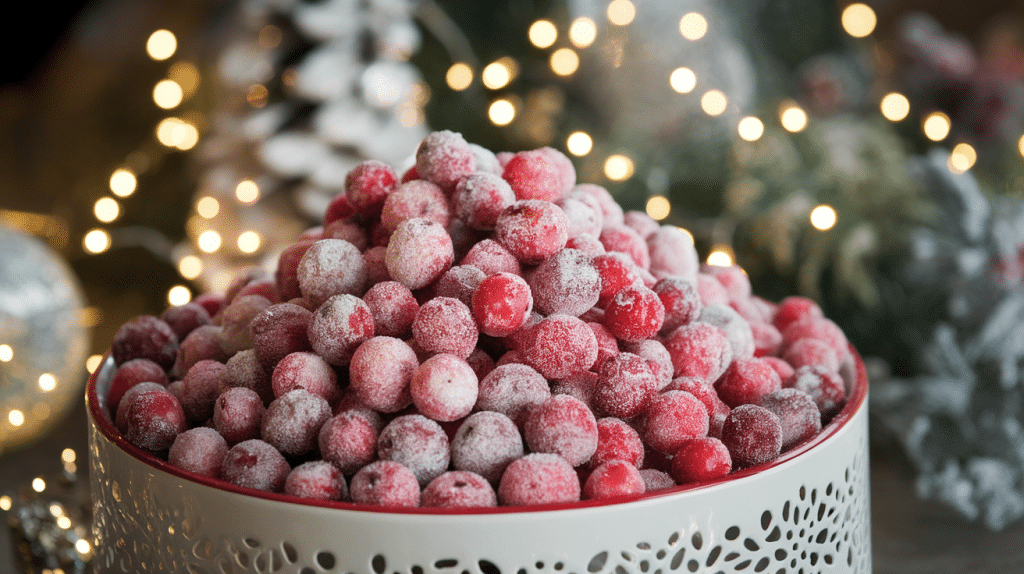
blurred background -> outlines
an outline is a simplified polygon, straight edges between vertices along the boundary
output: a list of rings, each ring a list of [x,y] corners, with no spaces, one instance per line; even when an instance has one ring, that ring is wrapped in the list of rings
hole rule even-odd
[[[303,229],[316,225],[353,165],[370,157],[405,169],[419,140],[431,130],[450,129],[494,151],[555,147],[573,159],[580,181],[605,185],[623,206],[688,230],[706,263],[743,266],[759,295],[775,300],[794,293],[812,297],[845,329],[871,369],[875,560],[877,572],[986,572],[1024,565],[1024,554],[1011,544],[1024,513],[1024,121],[1024,7],[1016,1],[951,2],[916,0],[783,0],[534,0],[468,3],[451,0],[144,0],[94,0],[29,7],[28,34],[0,38],[7,60],[0,78],[0,511],[20,525],[42,523],[15,512],[46,493],[33,481],[47,473],[73,478],[86,467],[82,386],[122,322],[227,286],[235,271],[255,265],[273,269],[276,255]],[[70,568],[87,568],[88,549],[64,528]],[[33,549],[0,542],[0,570]],[[988,551],[983,560],[965,550],[972,544]]]

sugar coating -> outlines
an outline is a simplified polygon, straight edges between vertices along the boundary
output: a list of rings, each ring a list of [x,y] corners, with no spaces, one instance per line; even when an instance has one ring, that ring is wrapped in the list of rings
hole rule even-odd
[[[109,412],[115,413],[121,400],[126,392],[140,382],[154,382],[166,387],[169,382],[165,370],[150,359],[140,358],[130,360],[118,366],[111,380],[107,396],[107,405]]]
[[[644,468],[639,471],[645,485],[645,492],[650,492],[670,488],[676,486],[676,483],[669,473],[661,470],[650,468]]]
[[[238,486],[266,491],[279,492],[283,489],[287,476],[291,469],[286,459],[278,450],[268,443],[258,439],[252,439],[234,445],[228,452],[224,459],[221,472],[221,478]]]
[[[448,297],[435,297],[420,306],[412,325],[412,334],[420,348],[428,354],[449,353],[464,359],[475,349],[479,334],[473,314],[467,305],[460,300]]]
[[[709,324],[701,322],[695,322],[679,327],[664,338],[664,344],[672,359],[675,377],[690,376],[712,381],[717,380],[732,361],[732,348],[725,334],[719,329]]]
[[[590,371],[582,371],[568,377],[554,381],[550,385],[551,394],[565,394],[570,395],[578,399],[593,410],[593,399],[594,391],[598,382],[598,377],[597,373]]]
[[[211,324],[212,319],[210,314],[204,307],[193,301],[180,305],[168,307],[160,316],[160,319],[167,323],[175,334],[179,343],[193,330],[199,326]]]
[[[637,232],[640,237],[646,240],[659,229],[660,224],[644,211],[634,210],[629,210],[624,212],[624,217],[623,224]]]
[[[360,298],[347,294],[333,296],[323,303],[314,314],[309,326],[308,337],[313,351],[333,365],[343,366],[348,364],[356,348],[364,341],[374,335],[374,318],[368,306]]]
[[[298,264],[297,275],[302,296],[317,307],[333,295],[348,294],[361,295],[365,288],[367,273],[366,264],[359,249],[351,243],[342,239],[320,239],[311,245]]]
[[[469,143],[469,147],[473,152],[476,158],[476,173],[484,172],[499,175],[503,172],[503,165],[494,152],[478,144],[473,143]]]
[[[601,227],[601,218],[597,212],[598,208],[590,203],[570,196],[563,199],[559,204],[569,221],[568,236],[570,241],[585,235],[595,239],[600,235]],[[601,251],[605,250],[601,245]]]
[[[795,369],[810,365],[819,365],[837,372],[840,366],[839,359],[835,351],[828,343],[814,338],[804,337],[795,341],[788,346],[782,355],[783,359]]]
[[[389,232],[393,232],[404,222],[414,218],[424,218],[445,227],[449,225],[453,215],[452,207],[444,190],[439,186],[424,180],[414,180],[399,185],[388,195],[383,205],[380,220],[384,229]]]
[[[665,316],[660,333],[664,335],[681,326],[699,320],[702,307],[700,296],[697,291],[695,280],[691,280],[675,275],[668,275],[661,278],[655,283],[652,289],[658,296],[664,306]]]
[[[444,130],[430,133],[420,142],[415,154],[416,161],[415,165],[418,176],[434,183],[450,192],[460,180],[474,173],[477,169],[476,154],[460,133]]]
[[[632,260],[625,254],[616,252],[593,256],[593,264],[599,274],[602,285],[597,305],[602,308],[606,307],[621,289],[635,284],[641,281],[638,270]]]
[[[483,239],[470,248],[462,260],[460,265],[471,265],[481,270],[488,276],[503,272],[519,275],[522,273],[521,266],[518,260],[509,250],[493,239]]]
[[[334,403],[340,396],[340,390],[337,380],[337,376],[331,365],[314,352],[300,351],[285,356],[274,368],[271,377],[271,386],[276,399],[291,391],[300,388],[322,397],[329,403]]]
[[[594,333],[598,347],[598,355],[592,369],[598,368],[607,360],[617,355],[620,351],[619,341],[611,331],[602,323],[590,321],[586,323]]]
[[[514,460],[524,455],[524,442],[519,430],[511,418],[501,413],[493,411],[480,411],[470,415],[460,424],[451,440],[450,446],[452,466],[458,470],[471,471],[493,484],[497,484],[505,468]]]
[[[729,450],[723,442],[717,438],[711,437],[697,437],[684,441],[675,452],[671,464],[671,476],[677,483],[682,484],[709,480],[725,476],[732,470],[732,457]]]
[[[221,347],[221,326],[211,324],[197,327],[180,343],[174,364],[169,372],[172,377],[183,377],[190,367],[200,360],[209,359],[224,362],[231,356]]]
[[[446,353],[439,353],[426,360],[415,370],[410,381],[410,393],[417,410],[425,416],[436,421],[445,422],[455,421],[468,415],[475,405],[478,393],[478,380],[472,368],[462,357]]]
[[[761,358],[762,361],[770,365],[779,374],[780,378],[783,382],[783,386],[785,386],[787,381],[791,378],[795,370],[787,361],[775,356],[766,356]]]
[[[473,316],[481,332],[492,337],[503,337],[513,334],[526,323],[534,307],[533,291],[524,279],[517,275],[506,272],[498,272],[481,280],[472,294],[470,301]]]
[[[414,473],[400,463],[389,460],[377,460],[363,467],[352,477],[349,487],[352,502],[373,506],[403,508],[419,507],[420,503],[420,486]]]
[[[298,278],[298,265],[308,249],[315,242],[314,238],[302,241],[297,241],[286,247],[279,255],[274,277],[280,297],[285,300],[290,300],[301,296],[301,290]]]
[[[637,431],[630,425],[621,419],[613,417],[603,417],[597,420],[598,442],[595,452],[587,463],[587,467],[592,469],[611,460],[623,460],[639,469],[643,465],[645,449],[643,441]]]
[[[581,500],[581,487],[577,474],[571,465],[564,459],[556,454],[546,453],[531,453],[513,461],[506,469],[502,476],[497,492],[499,501],[503,506],[525,506],[556,503],[567,503]]]
[[[807,317],[822,318],[824,314],[821,308],[816,302],[808,298],[800,296],[788,296],[780,301],[776,306],[774,314],[772,318],[772,323],[780,332],[784,331],[789,324]]]
[[[387,423],[378,436],[377,447],[377,455],[379,459],[399,462],[413,472],[421,487],[426,485],[446,470],[450,461],[450,450],[448,437],[442,427],[436,422],[422,415],[416,414],[400,415]]]
[[[552,395],[546,379],[532,367],[519,363],[508,363],[499,365],[480,381],[477,402],[475,409],[479,411],[495,411],[505,415],[518,424],[522,424],[526,412],[529,406],[540,404]]]
[[[451,239],[444,227],[436,222],[423,218],[413,218],[401,223],[392,235],[387,247],[385,260],[388,271],[392,278],[413,291],[431,283],[443,274],[451,266],[454,259],[454,247]]]
[[[729,305],[729,295],[727,290],[719,281],[709,274],[703,273],[698,273],[696,280],[696,286],[703,305]]]
[[[661,391],[670,384],[673,378],[674,369],[672,363],[671,356],[663,343],[655,339],[646,339],[637,342],[624,344],[622,350],[640,356],[646,360],[657,381],[656,390]]]
[[[253,335],[250,326],[252,320],[272,304],[270,300],[260,295],[240,295],[230,302],[219,315],[221,329],[219,337],[221,347],[226,354],[230,356],[240,351],[252,348],[254,343]]]
[[[554,395],[543,402],[531,408],[527,413],[523,427],[524,441],[531,452],[552,453],[559,455],[573,466],[579,466],[587,462],[596,450],[598,441],[598,431],[595,416],[583,402],[569,395]]]
[[[379,215],[388,193],[396,186],[398,176],[392,167],[378,160],[368,160],[361,163],[347,173],[344,184],[344,196],[354,211],[366,216],[374,216]]]
[[[323,424],[318,436],[318,443],[321,456],[335,466],[345,475],[351,475],[376,458],[376,445],[378,437],[378,429],[369,417],[357,410],[347,410],[339,413]]]
[[[226,390],[219,395],[214,404],[212,419],[213,427],[229,444],[233,444],[260,437],[262,419],[265,409],[263,401],[255,391],[242,387],[234,387]]]
[[[794,388],[786,388],[769,393],[762,398],[759,405],[773,412],[779,417],[782,428],[782,450],[785,451],[802,442],[816,435],[821,429],[821,414],[813,398],[805,392]]]
[[[703,306],[700,321],[716,326],[724,332],[731,345],[734,359],[747,358],[753,357],[755,348],[752,331],[749,323],[728,305],[711,304]]]
[[[675,378],[663,391],[668,391],[672,390],[685,391],[691,394],[703,403],[707,410],[709,421],[708,435],[713,437],[720,438],[723,425],[731,410],[719,397],[712,384],[699,378],[683,376]]]
[[[544,146],[539,149],[556,168],[561,186],[561,197],[563,198],[568,195],[576,184],[576,170],[571,160],[562,152],[550,146]]]
[[[597,304],[601,289],[600,276],[592,261],[592,257],[576,249],[564,248],[540,263],[530,277],[529,282],[538,311],[546,315],[558,313],[578,316]]]
[[[568,220],[562,210],[554,203],[538,199],[522,199],[503,210],[496,221],[495,230],[495,239],[511,253],[523,264],[535,265],[561,250],[566,244],[568,237]]]
[[[591,472],[584,483],[582,491],[582,498],[586,500],[599,500],[623,496],[644,494],[646,487],[645,482],[638,469],[627,461],[619,460],[610,460],[600,465]]]
[[[263,368],[252,348],[238,352],[225,362],[228,374],[228,386],[246,388],[255,392],[264,404],[269,404],[275,397],[273,392],[270,372]]]
[[[649,271],[657,278],[672,276],[678,277],[695,283],[700,267],[698,255],[691,235],[674,226],[668,225],[663,225],[646,238],[650,261]]]
[[[812,314],[807,314],[802,318],[789,324],[782,330],[783,340],[782,345],[783,353],[798,340],[805,338],[817,339],[829,345],[836,353],[841,365],[849,354],[849,344],[844,332],[836,323],[829,319],[822,317],[817,317]]]
[[[161,386],[158,388],[146,388],[137,392],[126,393],[119,406],[117,419],[118,427],[128,442],[140,448],[156,452],[169,448],[177,435],[189,427],[183,410],[177,398]],[[139,389],[142,384],[132,388]]]
[[[775,356],[781,351],[782,337],[781,333],[771,324],[767,322],[750,322],[750,325],[755,347],[754,356],[759,357],[764,357]]]
[[[497,505],[497,496],[491,484],[481,476],[465,469],[446,472],[433,480],[423,490],[421,494],[421,506],[426,507],[451,508],[466,508],[493,507]]]
[[[131,319],[124,323],[116,332],[111,343],[111,354],[116,364],[120,365],[132,359],[139,358],[145,358],[153,361],[166,370],[171,368],[174,364],[178,350],[179,341],[171,327],[165,322],[157,317],[149,315],[143,315]]]
[[[596,361],[598,353],[596,336],[589,326],[577,317],[561,314],[554,314],[543,319],[531,328],[522,341],[520,351],[525,361],[547,379],[561,379],[591,368]]]
[[[509,184],[500,175],[479,171],[460,180],[456,186],[452,196],[452,201],[455,215],[473,229],[488,231],[493,230],[499,214],[516,200],[516,196]]]
[[[323,500],[344,500],[347,496],[347,486],[343,475],[335,466],[323,460],[305,462],[296,467],[287,475],[283,489],[285,494],[301,498]]]
[[[782,381],[775,369],[770,365],[757,358],[744,358],[734,360],[728,369],[714,385],[719,397],[724,402],[732,408],[745,404],[758,404],[764,395],[776,391],[782,387]]]
[[[584,233],[568,239],[565,247],[576,249],[592,257],[607,253],[604,247],[597,238],[597,235],[592,235],[588,233]]]
[[[362,298],[364,302],[370,309],[374,319],[374,331],[376,335],[395,337],[404,337],[411,334],[411,327],[419,308],[419,304],[411,291],[400,283],[393,281],[378,282],[370,288]]]
[[[273,369],[276,364],[287,355],[296,352],[311,350],[307,333],[309,323],[312,319],[312,313],[305,308],[295,304],[286,302],[271,305],[254,317],[250,324],[253,337],[253,347],[261,364],[268,369]]]
[[[337,239],[346,241],[352,244],[360,253],[369,247],[370,241],[368,234],[359,220],[354,218],[348,218],[335,221],[325,226],[322,234],[321,239]]]
[[[727,448],[736,468],[748,467],[774,460],[780,454],[782,446],[782,429],[779,417],[769,410],[755,404],[747,404],[733,408],[723,427],[721,440]]]
[[[605,225],[599,236],[600,241],[607,251],[626,253],[640,269],[650,269],[650,255],[647,243],[636,231],[624,224],[618,225]]]
[[[818,407],[824,424],[840,411],[845,403],[845,387],[842,377],[837,373],[819,365],[808,365],[796,369],[794,373],[783,385],[787,388],[794,388],[809,394]]]
[[[596,411],[602,415],[628,419],[640,414],[645,410],[649,401],[656,394],[657,381],[645,359],[631,353],[622,353],[611,358],[601,365],[598,371],[599,380],[594,395],[594,404]]]
[[[588,195],[596,202],[600,209],[600,213],[602,218],[603,226],[612,226],[619,225],[624,223],[624,211],[607,189],[597,184],[585,183],[575,185],[571,193],[580,193]]]
[[[686,440],[707,436],[710,423],[708,408],[698,398],[686,391],[676,390],[657,394],[650,400],[645,411],[641,435],[648,446],[662,453],[672,455]]]
[[[190,368],[183,380],[180,398],[181,404],[187,418],[194,423],[206,422],[213,414],[214,402],[220,393],[229,386],[229,376],[226,365],[209,359],[198,362]]]
[[[134,395],[154,390],[165,390],[174,393],[170,388],[154,382],[140,382],[128,389],[124,394],[118,406],[113,412],[114,416],[115,426],[118,430],[122,430],[127,424],[127,419],[128,405]]]
[[[176,436],[168,451],[168,462],[172,465],[187,471],[213,478],[219,478],[223,461],[228,451],[228,445],[224,438],[214,429],[206,427],[196,427],[184,431]]]
[[[471,307],[472,295],[479,285],[487,276],[477,267],[470,265],[456,265],[447,270],[434,284],[434,296],[454,298]]]
[[[702,265],[701,271],[713,277],[725,287],[731,301],[737,301],[749,299],[752,293],[752,289],[749,277],[743,269],[736,265],[725,266],[711,265]]]
[[[517,152],[504,167],[502,176],[509,184],[518,200],[541,200],[552,202],[560,200],[565,192],[563,175],[560,171],[560,166],[550,154],[542,150],[537,149]]]
[[[393,337],[375,336],[360,344],[354,353],[349,369],[349,389],[358,399],[361,404],[383,413],[392,413],[400,411],[411,404],[410,383],[413,375],[420,363],[415,352],[405,341]]]
[[[636,342],[644,340],[656,335],[663,325],[665,312],[664,307],[658,295],[653,291],[642,285],[632,285],[619,290],[605,308],[604,324],[619,340],[627,342]]]
[[[324,398],[299,387],[272,401],[265,411],[261,424],[261,439],[273,446],[284,455],[295,456],[307,454],[316,448],[318,435],[321,427],[331,416],[331,408]]]

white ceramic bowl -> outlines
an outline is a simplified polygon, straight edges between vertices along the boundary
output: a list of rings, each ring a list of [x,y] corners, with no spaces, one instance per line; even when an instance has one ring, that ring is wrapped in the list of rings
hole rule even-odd
[[[848,399],[844,409],[813,439],[766,464],[746,469],[712,483],[674,488],[613,502],[586,502],[570,505],[454,512],[423,509],[396,511],[372,510],[346,503],[298,502],[286,496],[241,488],[184,472],[146,454],[121,438],[110,422],[103,400],[115,367],[109,357],[87,386],[95,542],[94,569],[96,573],[183,572],[193,574],[247,572],[409,574],[647,573],[659,574],[671,572],[868,573],[871,567],[868,467],[867,380],[862,361],[855,355],[847,369]]]

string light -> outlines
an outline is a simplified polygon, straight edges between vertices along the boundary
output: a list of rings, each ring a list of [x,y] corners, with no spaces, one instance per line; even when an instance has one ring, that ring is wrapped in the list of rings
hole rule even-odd
[[[808,123],[808,116],[806,112],[798,106],[791,103],[787,103],[783,107],[780,113],[780,121],[784,129],[790,132],[796,133],[805,129]]]
[[[510,101],[506,99],[500,99],[493,102],[488,109],[488,117],[495,125],[502,126],[510,124],[515,119],[516,111],[514,104]]]
[[[596,39],[597,33],[597,27],[595,23],[592,19],[585,17],[579,17],[574,20],[570,26],[569,31],[569,38],[571,43],[578,48],[582,49],[588,47],[593,44]]]
[[[75,450],[71,448],[65,448],[61,454],[61,460],[66,463],[72,463],[77,461],[77,455]]]
[[[691,244],[694,243],[694,238],[692,233],[688,230],[682,227],[676,226],[676,228],[683,232],[688,238]]]
[[[936,142],[941,141],[947,137],[951,127],[951,123],[949,118],[945,113],[939,112],[933,112],[926,117],[922,123],[922,129],[925,136],[929,139]]]
[[[107,231],[100,229],[94,229],[87,232],[83,238],[83,246],[89,253],[97,254],[105,252],[111,245],[111,237]]]
[[[722,114],[727,108],[728,104],[728,100],[724,93],[719,90],[710,90],[701,97],[701,106],[704,112],[710,116],[717,116]]]
[[[181,86],[173,80],[165,79],[157,83],[154,87],[152,97],[157,106],[163,109],[171,109],[178,106],[183,100],[184,96],[184,92]]]
[[[763,135],[764,125],[760,119],[752,116],[748,116],[740,120],[737,127],[738,135],[744,140],[750,142],[756,141]]]
[[[666,197],[659,195],[652,195],[647,201],[645,207],[646,213],[653,219],[659,221],[664,220],[670,213],[671,209],[671,205],[669,201]]]
[[[8,414],[8,420],[10,424],[16,427],[19,427],[25,423],[25,417],[23,412],[17,409],[12,409]]]
[[[95,202],[93,211],[96,218],[100,221],[105,223],[109,223],[117,219],[120,214],[120,207],[117,201],[109,197],[104,197],[99,199]]]
[[[972,146],[966,143],[959,143],[953,149],[948,160],[948,167],[951,172],[959,174],[966,172],[977,162],[977,152]]]
[[[109,187],[112,193],[119,197],[128,197],[137,190],[137,180],[135,175],[131,170],[124,168],[119,168],[112,173],[109,180]]]
[[[558,75],[563,76],[567,76],[576,72],[579,66],[579,57],[574,50],[567,48],[562,48],[552,53],[550,57],[550,65],[552,70]]]
[[[544,49],[553,45],[557,39],[558,33],[557,29],[553,23],[547,20],[541,19],[534,22],[528,29],[528,37],[531,43],[538,48]]]
[[[608,20],[613,24],[619,26],[625,26],[631,23],[635,17],[636,13],[636,9],[633,3],[629,0],[613,0],[609,4],[606,13]]]
[[[685,67],[681,67],[676,69],[670,74],[669,83],[673,90],[679,93],[689,93],[695,88],[697,79],[695,73],[690,69]]]
[[[256,202],[260,196],[260,191],[258,186],[253,180],[243,180],[237,184],[235,191],[235,195],[238,200],[243,203],[250,204]]]
[[[182,119],[173,117],[163,119],[156,128],[156,136],[158,140],[162,145],[179,149],[185,151],[190,149],[198,143],[198,130],[195,125]]]
[[[465,90],[471,85],[473,78],[473,71],[471,67],[465,63],[461,62],[457,62],[450,67],[446,73],[446,83],[452,90],[459,91]]]
[[[825,204],[821,204],[814,208],[810,214],[810,222],[812,226],[821,231],[826,231],[834,227],[838,218],[836,210],[830,206]]]
[[[8,511],[12,508],[13,504],[12,498],[8,495],[0,496],[0,510]]]
[[[208,196],[206,196],[197,201],[196,208],[197,213],[202,217],[206,219],[211,219],[216,216],[219,212],[220,207],[218,199]]]
[[[846,7],[841,14],[841,22],[844,29],[848,34],[856,38],[862,38],[871,34],[875,29],[877,22],[877,18],[874,10],[865,4],[861,3],[855,3]]]
[[[695,41],[704,37],[708,30],[708,22],[704,16],[695,12],[691,12],[682,17],[679,24],[679,29],[682,36],[688,40]]]
[[[203,264],[201,260],[194,255],[187,255],[178,262],[178,270],[182,277],[189,279],[194,279],[198,277],[202,274]]]
[[[14,354],[13,349],[10,345],[6,344],[2,344],[0,347],[0,362],[10,362],[13,358]]]
[[[86,363],[86,368],[88,373],[92,374],[96,372],[102,362],[103,358],[102,355],[94,354],[87,358]]]
[[[32,480],[31,485],[32,489],[36,492],[41,493],[46,489],[46,483],[41,477],[37,477]]]
[[[569,135],[566,142],[567,148],[569,152],[576,156],[582,156],[586,155],[592,150],[593,144],[592,138],[585,132],[578,131]]]
[[[727,267],[732,266],[734,260],[730,248],[726,246],[716,246],[709,254],[706,260],[707,265]]]
[[[1022,135],[1020,139],[1018,141],[1018,150],[1020,154],[1024,157],[1024,135]]]
[[[192,63],[185,61],[179,61],[172,65],[168,71],[168,78],[178,84],[183,92],[183,98],[190,98],[197,90],[201,81],[201,77],[198,68]]]
[[[192,297],[191,291],[186,286],[180,285],[175,285],[169,289],[167,299],[168,303],[172,306],[181,306],[191,301]]]
[[[613,181],[623,181],[631,177],[634,171],[634,163],[630,157],[620,154],[613,154],[607,158],[604,164],[604,171],[606,176]]]
[[[512,81],[512,71],[506,61],[502,60],[498,60],[487,65],[483,70],[481,76],[482,82],[488,89],[497,90],[505,87]]]
[[[222,240],[220,234],[213,230],[207,230],[199,235],[197,242],[198,247],[205,253],[214,253],[220,248]]]
[[[177,41],[175,35],[167,29],[161,29],[152,33],[147,40],[146,47],[147,54],[154,60],[161,61],[170,58],[175,52],[177,48]]]
[[[238,236],[237,245],[240,251],[249,254],[255,253],[259,249],[261,242],[261,237],[256,231],[245,231]]]
[[[246,101],[254,108],[259,109],[265,107],[268,102],[269,96],[269,92],[265,85],[259,84],[252,84],[249,88],[246,94]]]
[[[881,101],[880,108],[882,113],[885,118],[893,122],[901,121],[909,115],[910,109],[910,104],[908,99],[902,94],[896,92],[892,92],[884,96]]]
[[[55,389],[57,385],[57,379],[53,374],[49,373],[44,373],[39,376],[37,383],[39,387],[42,391],[47,392],[51,391]]]

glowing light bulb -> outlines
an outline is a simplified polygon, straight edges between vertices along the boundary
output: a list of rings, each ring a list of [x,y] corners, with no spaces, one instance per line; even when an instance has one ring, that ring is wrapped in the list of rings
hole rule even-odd
[[[896,92],[892,92],[884,96],[880,103],[881,114],[890,121],[896,122],[901,121],[909,115],[910,109],[910,102],[904,95]]]
[[[708,30],[708,22],[704,16],[694,11],[683,16],[680,21],[679,26],[680,32],[683,37],[689,40],[694,41],[698,40],[705,36]]]
[[[109,197],[104,197],[97,200],[94,205],[94,215],[100,222],[109,223],[117,219],[120,214],[120,207],[117,201]]]
[[[44,373],[39,376],[37,383],[39,387],[42,391],[47,392],[51,391],[55,389],[57,385],[57,381],[56,377],[52,374],[48,373]]]
[[[12,426],[19,427],[24,424],[25,420],[24,413],[20,410],[14,409],[8,412],[8,421]]]
[[[541,19],[534,22],[528,29],[528,37],[531,43],[535,46],[542,49],[547,48],[553,45],[557,39],[558,33],[557,29],[553,23],[548,20]]]
[[[569,152],[576,156],[582,156],[586,155],[592,150],[593,144],[592,138],[586,132],[577,131],[568,136],[566,143]]]
[[[136,191],[137,185],[137,178],[133,172],[124,168],[119,168],[112,173],[109,182],[109,187],[112,193],[119,197],[127,197]]]
[[[951,127],[951,123],[949,118],[945,113],[939,112],[933,112],[926,117],[922,123],[922,129],[925,136],[929,139],[936,142],[941,141],[947,137]]]
[[[695,88],[697,79],[695,74],[691,69],[684,67],[676,68],[670,75],[669,82],[673,90],[679,93],[689,93]]]
[[[973,167],[977,160],[977,152],[972,146],[966,143],[959,143],[953,149],[948,160],[948,166],[951,172],[956,173],[964,173]]]
[[[178,271],[185,279],[194,279],[198,277],[202,274],[203,266],[202,260],[194,255],[187,255],[180,260],[178,264]]]
[[[810,221],[812,226],[819,230],[824,231],[831,229],[837,222],[838,217],[835,209],[828,205],[822,204],[814,208],[810,214]]]
[[[636,13],[636,9],[633,3],[629,0],[612,0],[607,7],[606,16],[611,23],[618,26],[625,26],[631,23],[635,17]]]
[[[732,266],[734,260],[729,247],[723,246],[717,246],[709,254],[706,260],[708,265],[727,267]]]
[[[2,344],[0,347],[0,362],[9,362],[13,359],[14,355],[13,349],[10,345],[6,344]]]
[[[91,545],[87,540],[83,539],[78,539],[75,543],[75,548],[77,552],[81,555],[88,555],[91,551]]]
[[[205,253],[215,253],[221,246],[222,240],[220,234],[212,230],[207,230],[199,235],[197,242],[198,247]]]
[[[592,19],[585,17],[579,17],[574,20],[570,26],[569,31],[569,38],[571,43],[578,48],[585,48],[593,44],[596,39],[597,33],[597,28],[595,23]]]
[[[111,245],[111,236],[105,230],[99,229],[93,229],[86,233],[83,239],[83,245],[86,251],[90,253],[97,254],[105,252]]]
[[[841,22],[844,29],[848,34],[856,38],[862,38],[871,34],[875,29],[877,22],[877,17],[873,9],[862,3],[855,3],[846,7],[843,11],[841,17]]]
[[[473,72],[470,66],[461,62],[457,62],[450,67],[446,73],[446,83],[452,90],[459,91],[465,90],[471,85],[473,78]]]
[[[506,61],[503,59],[491,63],[486,66],[482,72],[481,77],[483,83],[488,89],[497,90],[505,87],[511,82],[513,75],[512,70]]]
[[[751,142],[758,140],[763,135],[764,125],[760,119],[752,116],[748,116],[740,120],[737,127],[738,133],[741,138],[746,141]]]
[[[781,109],[780,117],[780,121],[784,129],[790,132],[796,133],[801,131],[806,128],[808,121],[808,117],[806,112],[798,106],[794,104],[788,104]]]
[[[256,231],[245,231],[238,236],[237,245],[240,251],[248,254],[255,253],[259,248],[261,244],[261,237]]]
[[[634,163],[630,157],[620,154],[615,154],[608,157],[604,164],[604,171],[606,176],[613,181],[623,181],[632,176],[634,169]]]
[[[645,208],[646,213],[653,219],[660,221],[668,217],[671,210],[671,205],[669,201],[666,197],[659,195],[654,195],[647,200]]]
[[[257,201],[260,196],[260,191],[258,185],[251,180],[243,180],[237,184],[235,191],[235,195],[239,202],[250,204]]]
[[[173,80],[165,79],[157,83],[153,90],[153,99],[157,106],[163,109],[170,109],[179,105],[183,100],[184,96],[184,92],[181,86]]]
[[[567,76],[576,72],[580,63],[579,58],[575,51],[569,48],[562,48],[552,53],[550,59],[550,68],[558,75],[563,76]]]
[[[186,286],[180,285],[175,285],[169,289],[167,299],[168,303],[172,306],[179,306],[188,303],[192,298],[192,293]]]
[[[701,106],[704,112],[710,116],[717,116],[722,114],[727,108],[728,104],[728,100],[724,93],[719,90],[710,90],[701,97]]]
[[[32,489],[37,492],[42,493],[46,488],[46,482],[41,477],[37,477],[32,480],[31,485]]]
[[[508,125],[514,120],[516,113],[515,107],[511,101],[504,99],[500,99],[493,102],[488,109],[488,117],[495,125],[502,126]]]
[[[154,60],[160,61],[170,58],[175,52],[177,48],[177,41],[175,35],[167,29],[161,29],[152,33],[147,40],[146,47],[147,54]]]

